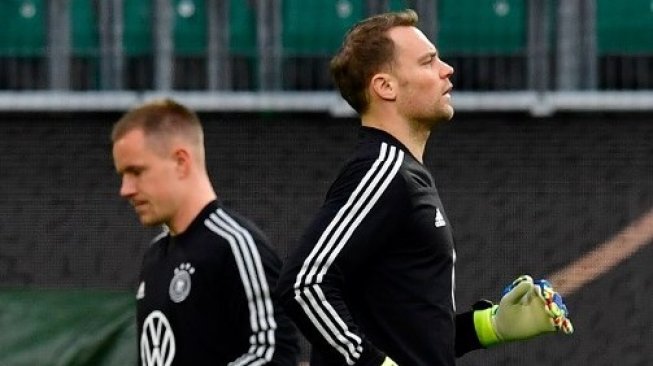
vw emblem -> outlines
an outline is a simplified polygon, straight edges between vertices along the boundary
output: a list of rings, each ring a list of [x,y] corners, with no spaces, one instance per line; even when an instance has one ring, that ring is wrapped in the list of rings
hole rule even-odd
[[[170,366],[175,356],[175,338],[171,327],[168,320],[161,311],[155,310],[148,315],[144,322],[140,342],[141,363],[146,366]]]

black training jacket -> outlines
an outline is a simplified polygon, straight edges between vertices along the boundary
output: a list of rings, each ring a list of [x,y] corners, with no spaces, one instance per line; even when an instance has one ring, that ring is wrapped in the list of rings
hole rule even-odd
[[[137,296],[138,344],[140,364],[148,366],[159,365],[274,365],[295,366],[298,348],[295,328],[283,312],[273,294],[281,264],[280,260],[268,245],[263,235],[253,224],[214,201],[206,206],[184,233],[174,236],[165,233],[155,240],[144,257]]]
[[[450,226],[431,175],[397,139],[382,131],[362,126],[358,146],[353,157],[343,168],[328,192],[323,205],[303,235],[297,248],[283,268],[278,287],[284,307],[312,344],[311,366],[366,365],[379,366],[387,354],[401,366],[444,366],[455,365],[455,356],[480,347],[474,330],[472,312],[455,315],[455,257],[454,242]]]

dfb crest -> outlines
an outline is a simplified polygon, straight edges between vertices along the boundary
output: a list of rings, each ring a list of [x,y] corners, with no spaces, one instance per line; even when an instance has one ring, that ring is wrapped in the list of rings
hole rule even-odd
[[[179,267],[174,269],[174,275],[170,283],[169,288],[169,295],[172,301],[176,303],[179,303],[185,300],[189,294],[191,289],[191,276],[195,271],[195,270],[190,263],[182,263]]]

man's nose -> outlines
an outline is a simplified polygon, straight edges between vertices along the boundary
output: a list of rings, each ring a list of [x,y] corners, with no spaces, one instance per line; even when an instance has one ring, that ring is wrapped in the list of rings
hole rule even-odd
[[[135,193],[135,185],[132,179],[128,177],[124,176],[122,179],[120,190],[120,196],[124,198],[127,198],[134,195]]]

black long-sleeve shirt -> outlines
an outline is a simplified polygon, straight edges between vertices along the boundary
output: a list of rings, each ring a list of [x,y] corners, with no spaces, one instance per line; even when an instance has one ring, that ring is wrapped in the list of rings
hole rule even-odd
[[[269,246],[263,234],[250,222],[214,201],[207,205],[184,232],[175,236],[163,233],[151,246],[144,257],[137,297],[138,339],[141,365],[274,365],[295,366],[298,348],[295,328],[283,311],[273,293],[282,263]]]
[[[357,150],[330,188],[323,205],[303,235],[298,247],[283,268],[278,288],[284,307],[313,345],[311,365],[380,365],[387,354],[400,365],[421,366],[455,365],[455,356],[480,347],[476,337],[471,312],[456,316],[454,292],[455,282],[455,252],[452,232],[431,175],[397,139],[382,131],[363,126]]]

